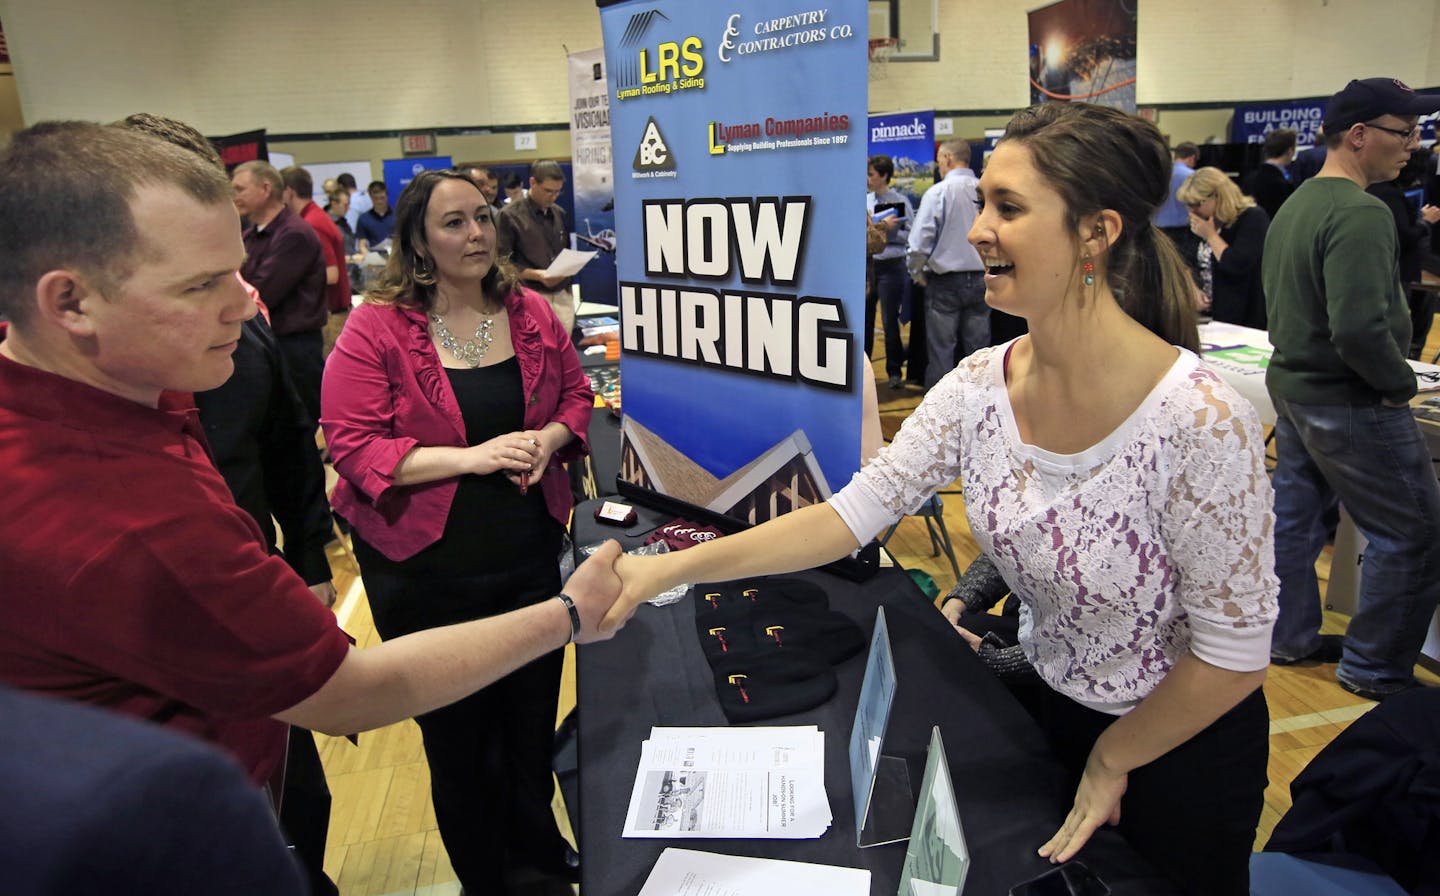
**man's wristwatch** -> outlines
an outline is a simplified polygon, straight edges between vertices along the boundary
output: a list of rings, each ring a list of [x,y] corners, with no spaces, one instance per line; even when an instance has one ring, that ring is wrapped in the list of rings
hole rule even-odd
[[[565,607],[569,615],[571,629],[569,642],[572,643],[578,640],[582,630],[582,623],[578,610],[572,597],[562,592],[556,596]]]

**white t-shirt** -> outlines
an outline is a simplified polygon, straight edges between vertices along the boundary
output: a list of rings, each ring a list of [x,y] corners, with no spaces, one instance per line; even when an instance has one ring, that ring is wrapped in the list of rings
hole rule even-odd
[[[1271,632],[1277,612],[1278,581],[1274,574],[1273,492],[1264,467],[1263,438],[1254,408],[1185,349],[1135,412],[1101,442],[1077,454],[1056,454],[1022,442],[1008,398],[1003,367],[1009,344],[974,352],[936,385],[888,446],[829,501],[862,544],[959,476],[972,533],[1022,602],[1019,639],[1028,658],[1049,686],[1087,706],[1114,714],[1125,713],[1149,693],[1187,650],[1212,665],[1235,671],[1255,671],[1268,665]]]

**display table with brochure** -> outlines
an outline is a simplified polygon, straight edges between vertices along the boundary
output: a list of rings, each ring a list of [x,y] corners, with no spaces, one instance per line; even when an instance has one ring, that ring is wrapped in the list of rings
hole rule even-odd
[[[578,834],[582,856],[582,892],[589,896],[639,893],[664,850],[671,846],[756,858],[782,859],[869,870],[872,895],[896,894],[908,847],[904,841],[862,849],[857,846],[848,748],[867,657],[862,653],[834,667],[839,684],[835,695],[816,709],[755,723],[774,726],[815,725],[824,735],[824,782],[833,818],[830,829],[817,839],[711,839],[681,843],[660,838],[626,839],[623,835],[643,746],[655,727],[727,726],[710,667],[697,640],[694,601],[688,598],[664,607],[644,605],[613,640],[578,648],[580,797]],[[1035,852],[1057,830],[1074,799],[1037,726],[900,569],[883,569],[867,582],[856,583],[819,571],[797,575],[824,590],[831,609],[851,618],[870,637],[878,608],[883,605],[893,651],[897,687],[884,741],[884,753],[907,762],[910,782],[922,782],[933,728],[940,729],[971,861],[964,896],[1006,896],[1011,887],[1052,867]],[[1118,894],[1172,892],[1114,830],[1102,827],[1079,857]],[[638,546],[648,532],[604,526],[594,520],[595,501],[576,507],[575,538],[578,546],[617,536],[627,549]]]

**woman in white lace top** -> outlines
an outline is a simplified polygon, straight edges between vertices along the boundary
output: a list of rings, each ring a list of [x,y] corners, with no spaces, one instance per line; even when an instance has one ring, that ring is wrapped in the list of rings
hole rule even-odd
[[[1073,810],[1040,854],[1058,863],[1074,856],[1100,824],[1117,822],[1132,844],[1186,893],[1247,894],[1248,859],[1267,781],[1268,717],[1262,692],[1278,585],[1273,572],[1272,493],[1264,468],[1261,430],[1253,408],[1199,361],[1188,275],[1172,244],[1149,221],[1167,195],[1171,168],[1167,146],[1153,125],[1115,110],[1086,104],[1049,103],[1017,113],[980,179],[981,210],[969,237],[986,263],[987,304],[1028,319],[1030,335],[970,355],[937,384],[889,445],[831,500],[702,547],[654,558],[622,558],[617,566],[627,591],[614,613],[675,583],[806,569],[850,553],[958,476],[974,536],[1023,603],[1019,639],[1047,688],[1030,708],[1077,781]]]

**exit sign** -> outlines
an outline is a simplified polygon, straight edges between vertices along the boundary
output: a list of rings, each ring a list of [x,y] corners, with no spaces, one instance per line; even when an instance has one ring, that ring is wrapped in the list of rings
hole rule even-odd
[[[436,151],[436,138],[434,133],[404,134],[401,139],[402,145],[402,154],[407,155],[434,155]]]

